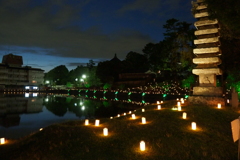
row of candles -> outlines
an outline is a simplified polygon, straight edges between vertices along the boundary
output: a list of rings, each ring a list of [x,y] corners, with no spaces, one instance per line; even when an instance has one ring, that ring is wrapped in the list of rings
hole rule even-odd
[[[146,150],[146,146],[144,141],[142,141],[144,140],[140,141],[140,151],[144,151]],[[192,130],[196,130],[197,129],[197,125],[196,122],[191,122],[191,128]],[[108,128],[103,128],[103,134],[104,136],[108,136]],[[184,101],[185,100],[181,99],[181,102],[180,104],[179,102],[177,102],[178,110],[180,111],[182,110],[178,108],[182,106],[181,105],[182,102],[183,105]],[[161,108],[160,102],[161,103],[163,103],[163,101],[159,102],[158,100],[157,102],[157,109],[160,110]],[[101,120],[97,119],[95,121],[95,126],[99,126],[100,125],[100,121]],[[0,144],[5,144],[5,138],[0,138]],[[141,118],[142,124],[146,124],[146,118],[144,117]],[[188,118],[187,117],[187,113],[185,112],[183,112],[182,117],[184,119]],[[85,123],[86,126],[89,125],[89,120],[87,119],[86,118]],[[132,114],[131,117],[132,119],[136,119],[136,115],[134,114]],[[221,108],[221,104],[219,103],[217,106],[217,108]],[[142,112],[145,112],[145,110],[146,109],[142,108]],[[129,111],[129,114],[131,114],[131,111]],[[123,114],[126,115],[126,114],[127,113]],[[118,117],[120,116],[119,114]]]

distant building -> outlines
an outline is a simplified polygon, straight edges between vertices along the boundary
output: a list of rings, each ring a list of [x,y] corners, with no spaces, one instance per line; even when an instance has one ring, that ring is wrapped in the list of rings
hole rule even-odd
[[[3,55],[2,63],[0,63],[0,86],[2,89],[5,88],[23,89],[24,88],[31,90],[35,89],[36,90],[39,86],[43,84],[44,78],[44,70],[37,68],[33,68],[29,66],[23,66],[23,61],[22,56],[12,55],[14,54]]]

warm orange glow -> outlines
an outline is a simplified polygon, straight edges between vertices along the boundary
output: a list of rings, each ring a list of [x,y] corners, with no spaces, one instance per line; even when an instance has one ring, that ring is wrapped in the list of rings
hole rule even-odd
[[[142,112],[145,112],[145,109],[143,107]]]
[[[177,102],[177,106],[181,106],[181,103],[179,102]]]
[[[132,114],[132,119],[136,119],[136,118],[135,114]]]
[[[99,126],[100,120],[96,119],[98,120],[95,120],[95,126]]]
[[[192,130],[196,130],[197,128],[196,122],[192,122],[191,124]]]
[[[85,125],[89,125],[89,120],[87,118],[85,121]]]
[[[5,144],[5,138],[0,138],[0,144]]]
[[[161,109],[161,105],[158,105],[157,109],[160,110]]]
[[[159,100],[158,102],[157,100],[157,104],[160,104]]]
[[[217,108],[221,109],[219,108],[221,108],[221,104],[219,102]]]
[[[184,119],[188,118],[187,117],[187,113],[185,112],[183,112],[182,117]]]
[[[178,111],[181,111],[181,106],[178,106]]]
[[[146,118],[144,117],[142,117],[142,124],[146,124]]]
[[[145,149],[145,143],[146,142],[142,141],[140,143],[140,149],[141,151],[145,151],[146,147]]]
[[[104,136],[108,136],[108,128],[104,128],[103,130],[103,134]]]

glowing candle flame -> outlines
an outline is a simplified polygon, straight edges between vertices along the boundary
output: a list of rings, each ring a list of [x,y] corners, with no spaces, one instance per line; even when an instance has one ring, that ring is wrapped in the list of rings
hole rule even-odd
[[[136,119],[136,118],[135,114],[132,114],[132,119]]]
[[[108,128],[104,128],[103,130],[103,134],[104,136],[108,136]]]
[[[192,128],[192,130],[196,130],[197,126],[196,127],[196,122],[192,122],[191,124]]]
[[[145,151],[145,143],[146,142],[142,141],[140,143],[140,149],[141,151]]]
[[[89,125],[89,120],[87,119],[85,119],[85,125]]]
[[[162,109],[161,108],[161,105],[158,105],[158,110]]]
[[[187,113],[185,112],[183,112],[182,118],[185,119],[187,118]]]
[[[100,120],[95,120],[95,126],[99,126],[99,124]]]
[[[218,102],[218,107],[216,107],[220,109],[221,108],[221,104],[219,103]]]
[[[144,117],[142,117],[142,124],[146,124],[146,118]]]
[[[0,144],[5,144],[5,138],[0,138]]]

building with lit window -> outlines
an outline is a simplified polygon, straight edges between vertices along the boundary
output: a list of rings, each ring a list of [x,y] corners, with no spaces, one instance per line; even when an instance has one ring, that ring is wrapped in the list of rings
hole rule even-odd
[[[5,89],[3,88],[18,89],[30,89],[28,90],[36,89],[43,84],[44,78],[44,70],[37,68],[33,68],[29,66],[23,66],[23,61],[22,56],[12,55],[14,54],[7,54],[9,55],[4,55],[2,59],[2,63],[0,63],[0,88]]]

